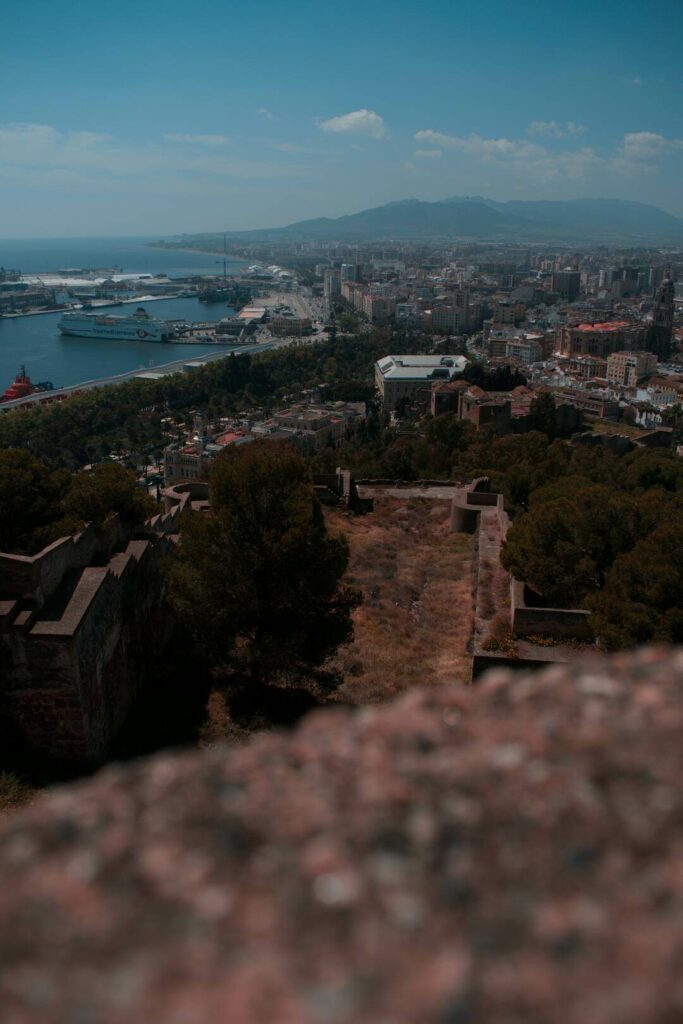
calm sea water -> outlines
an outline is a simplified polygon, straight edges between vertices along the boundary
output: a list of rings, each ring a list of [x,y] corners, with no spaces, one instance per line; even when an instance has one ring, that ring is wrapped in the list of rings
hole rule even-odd
[[[63,337],[56,328],[62,313],[0,319],[0,393],[13,379],[22,363],[33,382],[50,381],[57,387],[71,385],[182,359],[191,359],[217,349],[213,346],[164,344]],[[131,273],[163,273],[173,277],[220,272],[213,256],[146,248],[143,239],[70,239],[38,241],[0,241],[0,266],[17,268],[26,273],[37,273],[66,268],[104,268],[116,265]],[[200,304],[195,298],[148,301],[144,304],[150,315],[163,319],[183,319],[195,321],[217,320],[229,314],[226,305]],[[127,305],[112,308],[112,313],[124,315],[133,312],[137,305]],[[244,264],[235,262],[228,267],[237,274]]]
[[[148,248],[145,244],[155,238],[87,238],[32,240],[0,240],[0,266],[21,270],[25,275],[69,268],[108,268],[119,265],[124,273],[163,273],[171,277],[182,277],[194,274],[213,274],[222,272],[222,267],[217,266],[217,257],[205,254]],[[245,264],[239,260],[228,264],[228,270],[237,273]]]

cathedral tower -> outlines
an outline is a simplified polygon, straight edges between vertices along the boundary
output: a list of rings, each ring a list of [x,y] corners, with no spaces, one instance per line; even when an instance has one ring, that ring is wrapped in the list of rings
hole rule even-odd
[[[671,352],[673,335],[675,290],[673,280],[667,276],[658,287],[655,299],[652,324],[648,333],[648,349],[656,354],[661,361],[668,358]]]

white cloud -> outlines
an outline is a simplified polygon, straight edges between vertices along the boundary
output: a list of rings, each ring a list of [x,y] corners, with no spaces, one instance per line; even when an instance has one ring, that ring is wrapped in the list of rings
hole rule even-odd
[[[530,124],[527,129],[527,134],[535,136],[542,136],[554,138],[562,138],[568,136],[577,136],[586,132],[586,127],[573,121],[569,121],[563,124],[553,120],[551,121],[535,121]]]
[[[442,155],[442,150],[437,148],[433,149],[419,149],[415,150],[414,156],[419,159],[439,159]]]
[[[113,138],[108,135],[83,131],[59,132],[53,127],[48,125],[28,123],[0,124],[0,162],[18,164],[40,164],[56,166],[85,168],[101,162],[100,153],[109,148]]]
[[[320,122],[320,127],[323,131],[335,133],[361,134],[368,135],[376,139],[384,139],[388,137],[388,132],[383,118],[374,111],[363,108],[343,115],[333,117]]]
[[[504,157],[513,157],[523,159],[531,159],[544,156],[546,151],[543,147],[525,140],[516,140],[503,137],[499,138],[485,138],[477,134],[472,134],[467,137],[451,136],[431,130],[418,131],[415,135],[415,140],[419,142],[430,142],[446,148],[454,149],[467,154],[487,159],[498,159]]]
[[[670,152],[683,149],[683,139],[668,139],[660,134],[652,132],[644,131],[625,134],[622,141],[621,152],[625,159],[637,161],[649,161],[658,160]]]
[[[652,173],[656,170],[658,163],[668,156],[683,149],[683,139],[670,139],[658,133],[643,131],[642,132],[626,133],[623,137],[621,144],[613,160],[613,167],[615,171],[622,175],[629,177]]]
[[[300,153],[311,152],[305,148],[296,144],[288,142],[273,144],[270,148],[287,153]]]
[[[193,144],[212,147],[225,145],[230,142],[229,137],[223,135],[203,134],[192,134],[172,133],[163,136],[164,140],[170,142]]]
[[[244,159],[215,151],[218,143],[204,141],[197,150],[177,145],[177,139],[143,145],[107,135],[80,131],[62,132],[49,125],[31,124],[0,124],[0,167],[5,177],[10,174],[29,183],[40,178],[45,182],[48,173],[55,184],[61,179],[75,180],[74,175],[85,176],[80,179],[91,183],[117,179],[139,182],[153,174],[159,183],[178,174],[206,181],[213,176],[230,179],[262,179],[288,177],[298,174],[302,169],[291,162],[281,163],[270,160]]]
[[[414,137],[417,142],[429,142],[444,146],[450,147],[459,141],[456,137],[447,135],[430,129],[416,132]]]
[[[667,138],[655,132],[641,132],[627,133],[616,148],[599,152],[588,146],[571,149],[554,147],[525,139],[502,138],[486,138],[476,134],[465,137],[453,136],[429,129],[416,132],[415,137],[416,142],[437,145],[442,149],[454,151],[482,164],[507,168],[515,175],[540,182],[589,179],[600,173],[609,175],[618,174],[631,177],[653,173],[665,157],[683,150],[683,139]],[[567,136],[578,137],[581,127],[573,122],[562,125],[555,122],[536,122],[543,125],[542,131],[553,141]]]
[[[416,132],[415,139],[419,142],[437,144],[442,148],[452,150],[485,164],[508,168],[515,174],[541,182],[564,178],[579,179],[604,166],[607,161],[588,146],[575,151],[553,152],[544,145],[524,139],[505,138],[486,138],[476,134],[465,137],[452,136],[429,129]]]
[[[266,107],[260,107],[256,112],[261,116],[268,120],[277,120],[276,116]]]
[[[566,152],[555,158],[558,173],[570,179],[584,179],[594,172],[609,169],[610,161],[596,152],[590,147],[583,147],[578,150]]]

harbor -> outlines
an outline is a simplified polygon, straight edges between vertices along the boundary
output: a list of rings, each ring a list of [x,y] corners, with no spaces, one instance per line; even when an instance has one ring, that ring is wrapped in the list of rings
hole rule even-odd
[[[183,359],[157,364],[154,368],[140,369],[85,381],[69,386],[23,392],[15,392],[15,386],[23,377],[26,369],[22,365],[12,384],[8,379],[9,386],[5,394],[17,394],[17,397],[0,399],[0,415],[16,408],[56,401],[60,401],[87,391],[136,379],[153,380],[174,373],[195,371],[203,365],[225,357],[233,351],[242,353],[266,350],[284,346],[293,342],[293,338],[276,338],[248,345],[234,346],[228,349],[221,345],[220,351],[205,352],[193,355],[192,359]]]
[[[0,318],[0,395],[8,388],[14,398],[18,366],[27,381],[39,383],[40,391],[20,394],[19,403],[53,400],[81,390],[138,376],[150,376],[182,369],[238,351],[249,351],[319,333],[322,308],[298,289],[292,275],[280,267],[247,266],[244,261],[220,259],[201,253],[179,253],[116,240],[92,250],[91,243],[66,243],[52,252],[43,246],[34,253],[0,246],[1,313]],[[51,300],[51,308],[37,307],[27,300],[27,292],[42,290]],[[11,403],[6,397],[1,408],[6,412]]]
[[[235,312],[227,303],[203,303],[198,298],[199,284],[211,275],[221,275],[225,268],[230,280],[246,268],[244,261],[234,261],[226,268],[207,254],[167,252],[149,248],[150,237],[135,239],[52,239],[37,241],[0,241],[0,267],[19,269],[21,281],[32,287],[41,282],[47,287],[59,279],[80,282],[76,289],[84,297],[79,300],[65,293],[60,308],[49,310],[5,310],[0,320],[0,393],[13,382],[21,365],[32,381],[51,382],[56,390],[94,381],[116,379],[137,372],[154,370],[172,361],[178,363],[224,353],[238,347],[235,343],[217,345],[211,336],[212,325]],[[94,311],[121,315],[137,305],[149,306],[150,316],[194,326],[172,342],[122,341],[62,336],[58,326],[63,314],[85,305]],[[116,299],[99,298],[96,293],[100,279],[123,282],[115,291]],[[187,295],[189,280],[195,280],[194,294]]]
[[[216,342],[201,340],[210,327],[233,312],[228,306],[202,304],[195,298],[175,298],[155,301],[153,305],[154,316],[162,319],[200,325],[206,329],[187,337],[182,336],[165,343],[145,341],[115,341],[96,338],[69,337],[61,334],[58,326],[63,314],[62,310],[42,315],[0,319],[0,382],[4,387],[14,378],[18,366],[25,365],[31,379],[52,381],[55,388],[68,387],[88,381],[106,379],[144,370],[150,370],[168,363],[171,346],[176,362],[216,353]],[[121,307],[109,306],[101,309],[117,313]],[[220,350],[224,353],[229,346],[221,345]]]

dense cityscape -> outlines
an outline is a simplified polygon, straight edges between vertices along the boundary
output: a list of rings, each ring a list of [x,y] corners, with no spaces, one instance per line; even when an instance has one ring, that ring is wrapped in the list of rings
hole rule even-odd
[[[74,644],[74,660],[100,680],[116,669],[135,680],[140,671],[136,644],[117,647],[119,630],[140,629],[139,612],[121,608],[96,646],[110,655],[92,664],[90,640],[83,651],[78,630],[101,621],[97,602],[88,589],[89,565],[118,563],[123,535],[117,526],[104,549],[97,542],[52,568],[48,591],[33,578],[63,533],[65,521],[49,501],[50,477],[62,467],[77,475],[111,472],[112,507],[101,501],[97,518],[144,508],[134,494],[146,494],[151,516],[126,528],[130,547],[142,535],[155,558],[193,506],[210,509],[212,473],[228,455],[288,446],[308,465],[320,501],[358,511],[401,495],[452,502],[452,519],[481,537],[471,556],[482,559],[481,524],[458,511],[463,500],[474,510],[482,493],[488,541],[486,568],[459,615],[470,626],[458,640],[459,676],[465,684],[491,661],[560,662],[577,659],[588,645],[611,649],[648,639],[680,640],[676,616],[678,589],[663,594],[660,622],[638,621],[637,602],[607,611],[610,571],[635,543],[650,540],[677,509],[683,382],[683,318],[674,287],[683,265],[683,253],[674,249],[592,249],[574,252],[495,244],[439,245],[384,243],[351,246],[333,241],[239,248],[231,256],[255,261],[233,278],[162,280],[155,287],[193,293],[220,312],[211,336],[233,341],[216,362],[192,361],[133,372],[124,395],[116,378],[67,389],[34,389],[25,371],[5,393],[0,439],[5,446],[6,550],[35,565],[26,582],[17,585],[17,559],[7,554],[3,591],[15,725],[22,742],[41,747],[47,734],[47,754],[100,759],[108,754],[136,700],[137,684],[99,695],[106,724],[65,721],[43,675],[45,632]],[[634,524],[619,543],[604,536],[584,537],[579,497],[611,516],[610,473],[638,510],[648,505],[650,529]],[[548,470],[548,479],[569,477],[555,498],[558,516],[570,499],[569,521],[556,521],[557,535],[544,540],[534,497],[548,480],[524,478],[533,449],[540,460],[563,451],[564,468]],[[47,490],[32,530],[27,528],[26,495],[11,492],[17,472],[32,475],[35,488]],[[91,302],[110,302],[116,282],[109,278],[91,288]],[[142,603],[162,615],[163,573]],[[584,565],[584,583],[574,577],[558,537]],[[65,692],[79,693],[71,659],[65,665]],[[65,601],[58,630],[51,604],[61,587]],[[121,276],[127,293],[152,285]],[[628,482],[625,466],[636,466],[645,484]],[[170,636],[161,629],[157,656],[161,657]],[[174,331],[191,334],[195,326],[175,321]],[[79,629],[68,625],[75,606]],[[111,413],[125,404],[125,420]],[[200,629],[193,642],[207,642]]]

